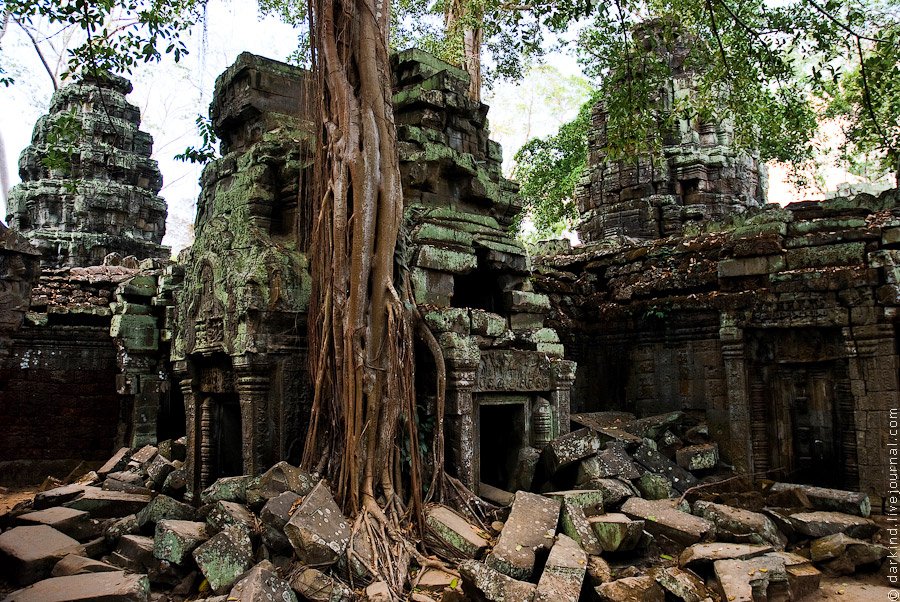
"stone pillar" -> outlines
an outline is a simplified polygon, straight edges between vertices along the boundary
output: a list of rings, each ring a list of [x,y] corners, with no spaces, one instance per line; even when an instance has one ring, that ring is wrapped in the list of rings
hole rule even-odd
[[[550,402],[554,412],[555,423],[554,438],[569,432],[570,428],[570,392],[575,379],[576,363],[569,360],[558,360],[551,363],[551,385]]]
[[[267,469],[274,455],[274,448],[279,443],[271,439],[268,424],[268,406],[271,383],[268,364],[258,363],[246,357],[233,357],[235,374],[235,388],[239,397],[241,415],[243,474],[256,475]]]
[[[449,466],[455,467],[456,477],[468,488],[476,491],[475,475],[476,471],[474,456],[477,442],[475,440],[475,407],[473,396],[478,361],[469,358],[447,361],[446,411],[445,416],[446,458]]]
[[[206,489],[212,482],[212,446],[213,426],[212,421],[213,401],[210,396],[204,396],[200,404],[199,429],[199,436],[198,440],[199,454],[198,458],[199,468],[199,490]]]
[[[721,316],[720,337],[728,400],[727,407],[729,426],[729,440],[724,447],[727,451],[729,460],[739,472],[751,473],[753,465],[753,455],[751,438],[750,407],[746,368],[746,361],[743,331],[737,324],[734,316],[723,312]]]
[[[197,397],[193,390],[193,380],[188,376],[185,362],[176,362],[176,368],[178,368],[179,386],[183,396],[185,408],[185,431],[186,447],[185,472],[187,488],[186,499],[191,500],[199,487],[196,470],[197,464],[198,445],[197,438],[199,432],[198,425],[198,410]]]

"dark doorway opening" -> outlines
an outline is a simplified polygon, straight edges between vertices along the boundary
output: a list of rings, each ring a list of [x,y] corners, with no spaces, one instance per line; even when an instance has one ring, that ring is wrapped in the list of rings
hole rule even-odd
[[[479,481],[508,491],[514,479],[514,473],[522,447],[526,445],[528,436],[525,411],[526,406],[524,402],[480,402],[479,407]]]
[[[212,445],[213,453],[213,468],[212,472],[215,478],[243,475],[242,438],[241,419],[239,399],[236,394],[221,394],[214,396]]]
[[[503,309],[502,304],[503,291],[498,280],[498,274],[491,272],[484,266],[485,262],[480,256],[479,261],[479,267],[467,274],[457,275],[454,280],[454,286],[451,306],[459,308],[469,308],[480,309],[495,313]]]

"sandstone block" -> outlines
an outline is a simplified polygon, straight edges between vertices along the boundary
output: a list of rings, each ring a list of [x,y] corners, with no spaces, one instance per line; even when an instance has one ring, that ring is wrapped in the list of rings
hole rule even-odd
[[[0,534],[0,556],[3,560],[4,571],[20,585],[27,585],[48,577],[53,567],[61,558],[70,553],[79,553],[82,549],[78,541],[46,525],[14,527]]]
[[[596,593],[603,602],[665,602],[665,592],[652,576],[640,576],[638,577],[628,577],[605,583],[595,588]]]
[[[667,477],[678,492],[683,493],[689,488],[697,484],[696,478],[684,469],[671,461],[659,452],[646,445],[641,445],[636,451],[633,458],[648,471]]]
[[[350,536],[350,526],[335,502],[325,482],[321,480],[305,497],[285,526],[284,530],[300,561],[307,565],[326,566],[335,563],[348,545]]]
[[[248,535],[239,527],[232,525],[228,530],[218,533],[194,549],[192,555],[198,567],[209,583],[211,589],[220,594],[229,590],[239,576],[251,568],[252,564],[252,548]]]
[[[44,510],[23,514],[16,519],[21,525],[47,525],[75,539],[83,540],[95,537],[98,533],[98,526],[90,520],[90,515],[86,512],[64,507],[55,507]]]
[[[245,576],[236,583],[229,593],[227,599],[231,602],[270,602],[274,601],[285,602],[297,602],[297,597],[287,582],[281,579],[273,572],[271,564],[261,563],[252,568]]]
[[[89,558],[75,554],[68,554],[55,564],[51,572],[51,577],[59,577],[90,573],[119,571],[118,568],[109,564]]]
[[[207,540],[210,536],[209,528],[206,523],[189,521],[166,519],[157,523],[155,532],[153,553],[156,558],[181,565],[187,560],[191,552],[200,544]]]
[[[611,513],[589,518],[588,521],[603,551],[612,552],[633,550],[639,543],[643,534],[645,524],[643,520],[633,520],[621,513]]]
[[[305,600],[312,602],[342,602],[353,599],[353,593],[345,584],[314,568],[305,568],[293,575],[290,580],[290,587]]]
[[[793,514],[789,516],[790,523],[798,533],[814,538],[819,538],[838,533],[843,533],[852,537],[867,538],[872,536],[878,528],[874,522],[865,518],[836,512],[816,511]]]
[[[488,566],[514,579],[531,579],[536,559],[534,553],[551,547],[559,518],[561,504],[556,500],[524,491],[518,491],[506,523],[494,548],[486,560]]]
[[[562,534],[557,536],[549,555],[535,592],[534,602],[578,602],[587,567],[587,556],[580,546],[573,540]]]
[[[150,587],[147,575],[132,575],[118,571],[57,577],[41,581],[29,587],[12,593],[3,602],[145,602],[149,600]]]
[[[479,558],[485,551],[490,543],[490,536],[455,512],[445,506],[439,505],[433,505],[426,510],[426,524],[428,528],[428,538],[444,549],[448,550],[450,556],[457,558]]]
[[[676,461],[678,465],[687,470],[693,471],[710,470],[716,467],[719,461],[719,452],[717,443],[703,443],[682,448],[676,451]]]
[[[160,521],[166,519],[181,520],[194,520],[196,512],[192,506],[178,501],[166,495],[159,494],[154,498],[142,509],[137,513],[136,518],[138,526],[142,528],[148,525],[154,525]]]
[[[760,544],[767,543],[778,549],[783,549],[787,539],[777,528],[770,518],[762,514],[725,505],[700,500],[694,504],[694,514],[711,521],[716,525],[717,538],[721,541],[729,541]]]
[[[770,552],[774,549],[769,545],[726,543],[714,542],[712,543],[697,543],[686,548],[679,557],[679,566],[683,568],[690,568],[694,570],[711,564],[718,560],[733,559],[742,560],[756,557]]]
[[[291,491],[287,491],[269,499],[262,509],[260,515],[262,540],[269,549],[278,552],[283,552],[291,549],[290,543],[284,532],[284,527],[290,519],[290,512],[295,503],[301,499],[299,495]]]
[[[480,562],[473,560],[466,560],[460,564],[459,569],[462,580],[464,592],[473,599],[491,602],[510,602],[514,601],[529,602],[533,599],[536,587],[534,584],[514,579]]]
[[[676,508],[674,502],[667,500],[652,501],[634,497],[624,503],[621,509],[622,513],[633,519],[645,520],[645,530],[655,536],[664,536],[680,544],[687,546],[705,540],[712,539],[715,535],[715,528],[714,524],[705,519],[691,515]]]
[[[810,503],[813,509],[818,510],[835,511],[867,518],[871,511],[871,504],[868,495],[864,493],[847,491],[807,485],[802,485],[787,483],[776,483],[769,489],[770,495],[792,490],[798,490],[803,493]]]
[[[150,495],[111,491],[107,491],[93,487],[85,487],[83,493],[75,499],[66,503],[67,507],[88,512],[92,518],[117,518],[140,512],[151,500]]]
[[[692,572],[675,567],[667,567],[655,573],[655,579],[664,589],[684,602],[701,602],[710,598],[710,594],[702,579]]]
[[[601,442],[599,435],[590,429],[585,428],[570,432],[553,440],[545,447],[543,452],[550,472],[554,472],[560,468],[577,462],[595,454],[600,450]]]

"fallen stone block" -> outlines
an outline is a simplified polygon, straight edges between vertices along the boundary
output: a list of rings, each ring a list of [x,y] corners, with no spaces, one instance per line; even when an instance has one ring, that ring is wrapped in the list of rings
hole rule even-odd
[[[445,552],[449,558],[480,558],[490,544],[490,536],[455,512],[443,505],[431,505],[426,511],[425,521],[427,526],[426,539],[430,544]]]
[[[597,433],[587,428],[570,432],[553,440],[544,448],[543,453],[549,474],[553,474],[559,469],[594,455],[601,449],[601,440]]]
[[[594,589],[602,602],[665,602],[665,591],[652,576],[637,576],[635,577],[628,577],[605,583]]]
[[[612,581],[612,571],[608,562],[599,555],[588,555],[587,575],[590,586],[595,587],[607,582]]]
[[[837,512],[816,511],[793,514],[789,516],[790,523],[797,532],[811,538],[819,538],[838,533],[843,533],[852,537],[863,538],[869,538],[878,530],[878,526],[869,519]]]
[[[57,577],[41,581],[24,589],[11,593],[3,602],[148,602],[150,590],[149,580],[146,575],[131,575],[118,571]]]
[[[177,468],[170,473],[166,478],[161,489],[162,493],[173,497],[180,498],[185,494],[187,482],[185,470],[182,468]]]
[[[147,572],[157,561],[153,554],[154,544],[153,538],[139,535],[125,535],[120,538],[116,549],[109,558],[110,562],[116,566],[132,572],[141,573]]]
[[[457,599],[463,595],[462,587],[458,576],[436,568],[427,568],[419,575],[417,575],[418,583],[413,593],[421,593],[433,600],[452,600]]]
[[[90,515],[86,512],[64,507],[55,507],[21,515],[15,520],[22,525],[37,525],[41,524],[49,526],[73,538],[81,541],[98,536],[99,526],[90,520]]]
[[[528,579],[532,577],[535,563],[535,553],[549,548],[552,544],[560,514],[560,501],[524,491],[518,491],[511,508],[510,514],[494,548],[486,560],[488,566],[514,579]]]
[[[200,499],[203,504],[210,504],[218,501],[247,502],[247,490],[248,482],[252,479],[247,475],[240,476],[235,476],[219,478],[205,489],[201,493]]]
[[[871,503],[868,495],[860,492],[855,492],[819,487],[786,483],[775,483],[769,490],[769,494],[778,494],[795,489],[801,491],[814,509],[839,512],[868,518],[871,512]]]
[[[674,501],[666,500],[652,501],[634,497],[626,501],[621,508],[622,513],[633,519],[639,519],[645,521],[644,529],[652,535],[666,537],[679,544],[687,546],[715,537],[715,527],[713,523],[705,519],[697,517],[677,509]]]
[[[694,514],[715,523],[718,540],[742,543],[770,544],[777,549],[783,549],[786,543],[786,539],[771,520],[765,515],[720,504],[699,500],[694,505]]]
[[[719,461],[719,451],[717,443],[703,443],[705,444],[694,445],[682,448],[676,451],[675,455],[677,464],[684,469],[691,471],[697,471],[710,470],[716,467]]]
[[[284,552],[292,549],[289,541],[283,530],[290,518],[290,512],[293,506],[301,499],[299,495],[293,492],[284,492],[268,500],[260,512],[262,542],[271,550],[277,552]]]
[[[733,559],[742,560],[753,558],[773,551],[772,546],[759,544],[744,544],[714,542],[710,543],[700,543],[692,545],[683,550],[679,557],[679,566],[697,571],[710,565],[719,560]]]
[[[350,538],[350,526],[335,502],[325,482],[321,480],[303,499],[285,526],[284,531],[301,562],[306,565],[323,566],[334,564],[346,549]]]
[[[136,516],[137,523],[140,528],[156,525],[161,520],[180,520],[193,521],[196,515],[196,511],[192,506],[178,501],[166,495],[160,494],[153,498]]]
[[[161,488],[167,477],[175,468],[172,462],[158,454],[147,466],[146,470],[148,478],[148,483],[152,484],[152,487],[157,490]]]
[[[151,497],[147,495],[103,490],[95,487],[86,487],[81,495],[73,500],[63,504],[67,507],[88,512],[92,518],[117,518],[132,514],[137,514],[151,501]]]
[[[140,476],[135,473],[128,472],[126,473],[112,473],[116,476],[108,476],[102,483],[101,488],[106,491],[122,492],[129,493],[146,495],[150,496],[153,492],[151,488],[146,487],[144,481],[140,479]],[[123,481],[116,477],[120,475],[132,475],[138,477],[136,482]]]
[[[802,489],[794,487],[768,493],[766,497],[766,505],[773,508],[796,509],[804,509],[813,510],[812,504]]]
[[[206,519],[207,524],[215,531],[220,531],[229,525],[237,525],[245,529],[248,534],[255,531],[256,518],[252,512],[245,506],[236,502],[218,501],[210,511]]]
[[[780,558],[784,563],[787,574],[791,600],[799,600],[819,590],[821,579],[821,572],[814,567],[808,558],[789,552],[777,551],[768,553],[766,555]]]
[[[760,556],[747,560],[719,560],[714,563],[714,572],[719,591],[725,600],[732,602],[747,602],[764,601],[770,599],[787,599],[789,595],[789,583],[783,560],[777,557]]]
[[[543,496],[562,502],[568,501],[584,510],[586,516],[592,516],[603,513],[604,504],[603,494],[601,490],[581,489],[549,492]]]
[[[536,587],[534,584],[514,579],[476,560],[465,560],[459,566],[459,571],[462,579],[463,591],[473,600],[489,602],[529,602],[533,599]]]
[[[851,537],[843,533],[837,533],[813,541],[810,547],[810,555],[813,562],[822,563],[829,571],[842,575],[847,575],[855,573],[858,567],[879,562],[889,554],[889,549],[883,546]]]
[[[653,500],[668,499],[675,496],[675,491],[671,483],[667,477],[650,472],[646,472],[637,479],[633,481],[639,491],[644,499]]]
[[[120,569],[112,565],[76,554],[68,554],[56,563],[51,572],[51,577],[59,577],[90,573],[119,571]]]
[[[78,541],[46,525],[14,527],[0,534],[0,557],[3,561],[0,565],[10,578],[20,585],[27,585],[48,577],[53,567],[61,558],[70,553],[79,553],[83,550]]]
[[[580,484],[596,478],[611,478],[618,477],[626,479],[634,479],[640,477],[642,470],[635,464],[625,448],[625,444],[618,441],[609,441],[603,450],[599,451],[596,455],[584,459],[579,466],[577,481]]]
[[[176,564],[183,565],[195,548],[210,537],[210,532],[207,523],[166,519],[157,523],[155,532],[153,553],[156,558]]]
[[[231,602],[297,602],[297,598],[290,585],[275,574],[271,564],[265,562],[257,565],[248,571],[234,586],[229,593],[227,599]]]
[[[82,484],[71,484],[36,493],[34,497],[32,507],[36,510],[44,509],[61,505],[76,498],[84,492],[86,486]]]
[[[141,448],[132,455],[129,464],[133,466],[144,468],[155,458],[158,452],[158,448],[156,446],[148,444]]]
[[[115,543],[121,536],[129,534],[138,534],[139,528],[136,515],[128,515],[128,516],[113,520],[107,523],[103,532],[105,540],[111,544]]]
[[[305,600],[312,602],[342,602],[353,599],[353,593],[348,586],[326,574],[314,568],[303,568],[292,576],[289,580],[291,588]]]
[[[364,593],[366,602],[392,602],[393,597],[391,593],[390,588],[386,582],[382,581],[377,581],[367,586]]]
[[[671,461],[659,452],[643,443],[636,451],[633,457],[636,462],[652,473],[658,474],[667,477],[677,491],[683,493],[691,487],[697,484],[696,478],[684,469]]]
[[[587,567],[587,556],[580,546],[573,540],[562,534],[557,536],[546,562],[535,591],[534,602],[578,602]]]
[[[610,513],[604,515],[592,517],[588,520],[602,550],[608,552],[629,551],[635,549],[640,542],[643,535],[645,520],[633,520],[620,513]]]
[[[572,500],[563,498],[562,503],[562,511],[560,521],[560,530],[578,544],[587,554],[599,555],[603,550],[592,528],[584,507]]]
[[[631,497],[640,495],[633,485],[626,481],[610,478],[612,479],[592,479],[585,483],[578,485],[578,489],[595,490],[600,491],[603,497],[604,511],[610,511],[617,510],[625,500]]]
[[[666,431],[679,425],[684,417],[684,413],[680,411],[665,413],[651,416],[629,421],[623,424],[624,430],[642,439],[656,439]]]
[[[236,525],[231,525],[225,530],[215,535],[194,549],[192,555],[199,569],[208,582],[211,589],[218,594],[228,591],[238,578],[253,566],[252,557],[252,547],[249,537],[243,529]]]
[[[478,493],[480,497],[499,506],[505,507],[510,505],[514,499],[514,494],[508,491],[497,488],[485,483],[480,482],[478,488]],[[523,489],[530,490],[530,485],[527,487],[517,487],[516,490]]]
[[[122,447],[100,468],[96,472],[101,478],[105,478],[110,473],[123,470],[126,466],[131,457],[131,449],[126,447]]]
[[[530,446],[523,446],[519,451],[514,469],[507,484],[508,488],[512,491],[525,490],[531,489],[540,459],[542,453],[537,449]]]
[[[654,576],[657,582],[666,590],[684,602],[701,602],[710,598],[710,593],[703,581],[697,575],[690,571],[681,569],[677,567],[668,567],[656,572]]]
[[[317,484],[318,479],[304,471],[283,461],[273,466],[247,486],[247,503],[256,508],[256,504],[263,504],[267,500],[289,490],[303,497],[310,493]]]

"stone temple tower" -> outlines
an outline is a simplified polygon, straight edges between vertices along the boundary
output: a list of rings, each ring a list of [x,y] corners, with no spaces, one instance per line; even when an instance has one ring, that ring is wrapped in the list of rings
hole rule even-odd
[[[39,119],[33,131],[32,141],[19,158],[20,184],[10,191],[7,220],[11,228],[19,231],[41,251],[43,265],[50,267],[80,267],[101,264],[106,254],[135,255],[138,259],[168,256],[169,250],[160,244],[165,231],[166,205],[158,193],[162,185],[162,178],[155,160],[151,159],[153,137],[139,130],[140,110],[124,98],[133,88],[128,80],[113,75],[101,79],[88,77],[60,89],[52,97],[49,113]]]

